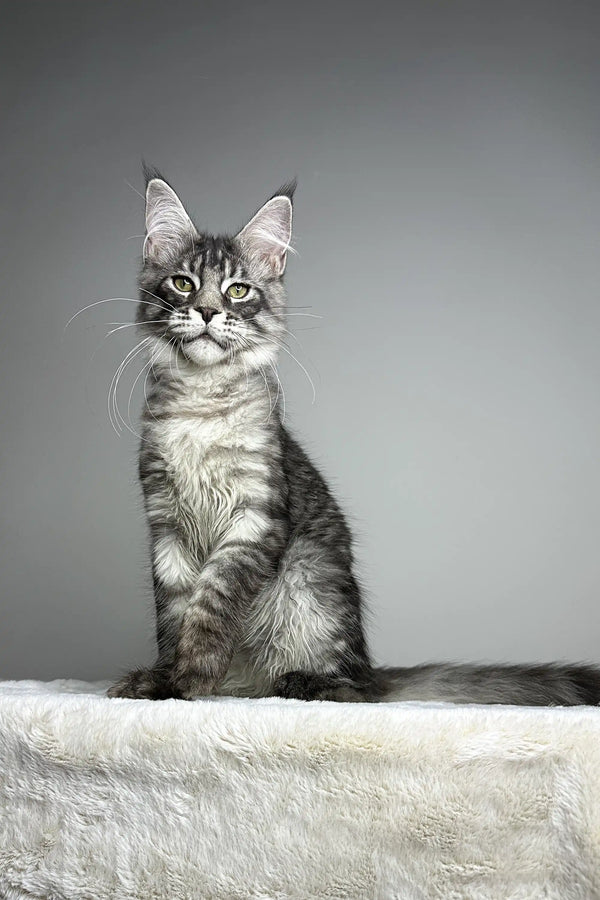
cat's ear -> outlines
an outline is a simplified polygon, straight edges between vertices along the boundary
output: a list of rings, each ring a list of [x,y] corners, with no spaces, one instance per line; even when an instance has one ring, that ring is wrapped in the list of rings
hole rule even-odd
[[[175,192],[165,181],[159,178],[151,178],[148,182],[146,190],[146,208],[145,212],[146,232],[143,251],[145,259],[156,262],[166,262],[175,259],[187,245],[198,236],[196,229]]]
[[[284,188],[263,205],[236,237],[243,250],[271,274],[278,276],[283,275],[292,233],[292,199],[295,183]]]

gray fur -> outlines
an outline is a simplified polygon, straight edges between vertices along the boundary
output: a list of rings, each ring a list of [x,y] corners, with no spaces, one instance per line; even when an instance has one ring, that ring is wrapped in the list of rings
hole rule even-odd
[[[529,667],[425,666],[412,669],[374,669],[364,639],[361,593],[353,569],[352,539],[345,519],[320,473],[281,421],[276,359],[285,334],[285,300],[283,276],[290,237],[292,186],[287,186],[266,203],[236,237],[215,237],[197,232],[176,195],[164,180],[151,174],[147,187],[145,259],[140,275],[140,302],[137,320],[152,362],[143,421],[139,469],[150,533],[157,626],[158,657],[155,666],[128,674],[109,690],[110,695],[159,699],[170,697],[192,698],[213,693],[343,700],[442,699],[460,702],[547,704],[597,703],[600,696],[600,675],[591,667],[563,666]],[[251,286],[243,301],[227,295],[231,283]],[[175,284],[194,287],[184,295]]]

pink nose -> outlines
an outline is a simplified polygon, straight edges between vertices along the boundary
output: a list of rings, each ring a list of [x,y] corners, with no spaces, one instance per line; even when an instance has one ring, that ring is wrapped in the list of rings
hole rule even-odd
[[[204,307],[199,307],[198,310],[202,316],[203,320],[208,324],[211,320],[214,315],[219,311],[217,309]]]

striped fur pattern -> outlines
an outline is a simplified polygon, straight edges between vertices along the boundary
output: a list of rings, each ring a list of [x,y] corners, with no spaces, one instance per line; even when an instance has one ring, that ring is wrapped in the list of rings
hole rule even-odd
[[[544,705],[596,703],[600,697],[600,676],[595,668],[583,666],[510,667],[426,666],[409,669],[377,669],[372,666],[364,636],[361,594],[353,569],[352,539],[344,517],[322,476],[282,422],[276,361],[285,332],[286,308],[283,278],[291,234],[293,184],[281,188],[235,237],[216,237],[198,232],[173,189],[156,173],[149,173],[146,197],[146,234],[137,320],[152,363],[143,418],[139,468],[151,541],[158,651],[156,665],[128,673],[108,691],[112,697],[189,699],[215,693],[254,697],[274,695],[304,699],[361,700],[425,699]]]

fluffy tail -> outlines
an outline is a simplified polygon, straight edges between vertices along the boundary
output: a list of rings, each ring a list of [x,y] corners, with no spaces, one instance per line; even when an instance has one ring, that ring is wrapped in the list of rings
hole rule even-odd
[[[600,705],[600,668],[584,664],[554,664],[527,665],[429,664],[408,668],[378,668],[374,670],[375,686],[373,700],[387,702],[398,700],[441,701],[460,703],[503,704],[529,706],[555,706]]]

